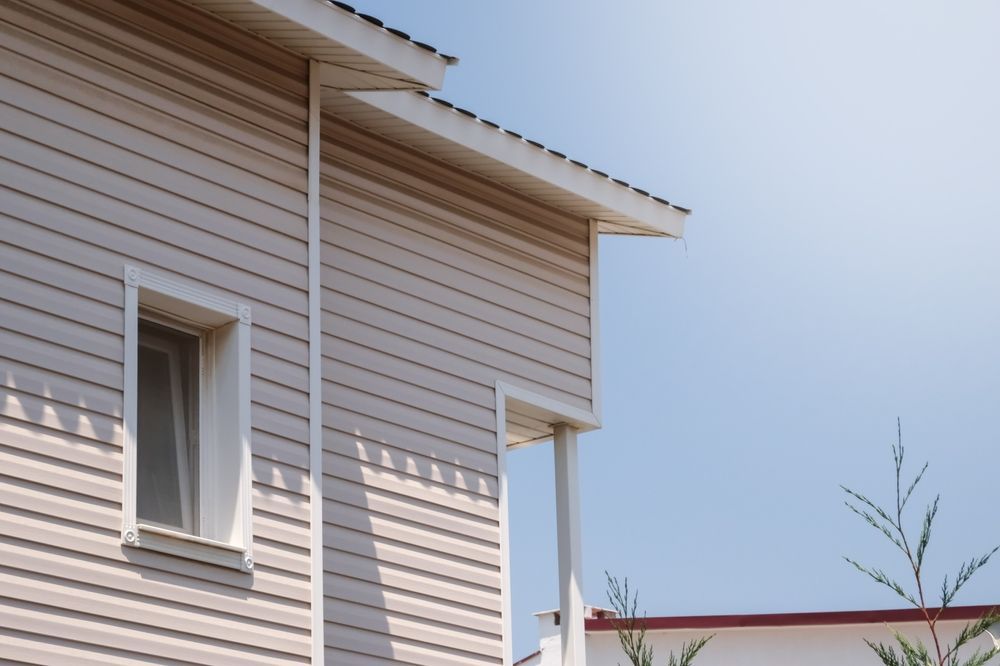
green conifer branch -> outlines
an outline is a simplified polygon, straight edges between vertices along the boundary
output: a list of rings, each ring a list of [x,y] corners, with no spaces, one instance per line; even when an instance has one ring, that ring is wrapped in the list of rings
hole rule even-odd
[[[633,666],[652,666],[654,656],[652,646],[646,642],[646,616],[638,617],[638,592],[630,591],[627,576],[622,582],[605,571],[608,587],[607,594],[609,602],[618,615],[611,623],[616,632],[623,651]],[[696,656],[715,635],[699,638],[683,644],[679,657],[672,652],[668,654],[667,666],[691,666]]]
[[[862,573],[891,590],[921,611],[933,641],[933,650],[919,641],[914,642],[898,631],[892,629],[899,652],[894,647],[864,640],[885,666],[983,666],[993,658],[1000,655],[1000,645],[994,638],[994,647],[987,649],[981,648],[963,660],[959,655],[961,649],[975,639],[988,633],[989,628],[1000,621],[1000,612],[993,610],[981,618],[964,626],[952,644],[942,645],[938,632],[938,624],[943,612],[953,601],[958,593],[977,571],[987,564],[993,555],[1000,551],[1000,546],[977,558],[962,563],[953,582],[946,576],[941,586],[939,607],[933,614],[927,606],[923,580],[923,564],[931,539],[933,524],[938,512],[940,495],[926,508],[915,548],[911,547],[911,543],[903,527],[903,516],[905,508],[928,469],[927,462],[904,490],[903,477],[905,450],[902,444],[900,423],[897,419],[897,444],[892,446],[895,475],[896,509],[894,516],[864,495],[844,486],[840,486],[849,497],[858,502],[844,501],[849,509],[885,536],[904,554],[911,569],[916,589],[915,593],[908,590],[881,569],[867,567],[850,558],[843,558]]]

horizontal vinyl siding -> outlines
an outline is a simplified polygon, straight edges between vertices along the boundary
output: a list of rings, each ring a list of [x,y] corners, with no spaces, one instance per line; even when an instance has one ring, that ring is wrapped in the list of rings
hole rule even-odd
[[[328,662],[340,664],[410,663],[431,666],[499,663],[502,659],[498,487],[496,455],[495,381],[504,380],[583,409],[590,410],[589,234],[587,221],[568,217],[423,158],[326,116],[322,166],[321,236],[323,344],[325,642]]]
[[[172,0],[13,0],[0,4],[0,308],[0,662],[125,664],[138,663],[268,664],[307,662],[310,646],[306,184],[306,64],[286,52]],[[121,547],[122,448],[123,266],[126,262],[252,306],[251,399],[255,571],[252,576],[179,558]]]

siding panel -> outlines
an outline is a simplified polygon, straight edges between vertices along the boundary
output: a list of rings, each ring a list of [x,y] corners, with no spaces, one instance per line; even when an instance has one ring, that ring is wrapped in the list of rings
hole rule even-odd
[[[13,0],[0,4],[0,272],[0,578],[0,658],[39,663],[167,663],[254,664],[304,663],[310,651],[309,508],[308,488],[305,62],[232,26],[172,0]],[[253,576],[158,553],[125,548],[120,544],[122,473],[123,264],[130,263],[253,306],[251,369],[255,571]]]
[[[461,175],[327,117],[323,149],[321,232],[324,404],[324,583],[327,657],[336,663],[497,664],[501,659],[500,545],[495,419],[495,382],[502,379],[587,410],[590,406],[588,222],[565,217]]]

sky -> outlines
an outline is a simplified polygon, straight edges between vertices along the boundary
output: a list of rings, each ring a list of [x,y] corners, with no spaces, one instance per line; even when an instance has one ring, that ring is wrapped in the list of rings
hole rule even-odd
[[[693,211],[683,240],[604,237],[599,244],[604,428],[580,437],[585,599],[606,604],[604,570],[629,579],[649,616],[896,608],[902,601],[851,569],[844,554],[904,576],[900,554],[844,508],[841,483],[891,502],[894,482],[890,447],[900,418],[909,471],[931,462],[909,522],[916,529],[924,503],[942,494],[925,573],[935,590],[943,574],[1000,543],[996,491],[1000,462],[1000,218],[1000,3],[990,1],[634,0],[505,0],[355,0],[354,7],[462,59],[448,74],[440,97]],[[558,607],[552,445],[542,445],[509,455],[515,659],[538,648],[534,611]],[[960,604],[1000,603],[1000,558],[973,578],[956,600]]]

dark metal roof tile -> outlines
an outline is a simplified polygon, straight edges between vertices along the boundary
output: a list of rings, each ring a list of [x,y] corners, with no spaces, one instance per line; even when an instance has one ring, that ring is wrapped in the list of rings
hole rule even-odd
[[[481,122],[487,125],[496,129],[501,129],[499,125],[493,122],[483,118],[479,118],[480,122]]]
[[[426,43],[411,39],[411,43],[421,48],[436,54],[438,50],[434,47]]]
[[[372,24],[382,28],[394,35],[409,42],[422,49],[438,55],[449,62],[454,61],[458,61],[456,57],[439,52],[436,48],[426,43],[415,40],[407,33],[397,29],[385,26],[383,21],[373,16],[359,12],[355,8],[348,4],[339,0],[327,0],[332,4]]]
[[[384,23],[377,18],[370,15],[361,13],[357,13],[358,16],[366,21],[375,25],[379,27],[384,27]]]
[[[457,111],[469,117],[473,118],[477,118],[476,114],[463,108],[459,107],[454,107],[456,111]]]
[[[439,98],[435,97],[431,97],[432,100],[446,107],[450,108],[454,108],[454,105],[446,100]]]
[[[534,146],[540,149],[545,150],[545,146],[542,144],[536,141],[529,139],[525,139],[525,141]]]
[[[579,161],[573,159],[569,159],[569,161],[577,166],[585,169],[590,168],[586,164]]]
[[[550,148],[546,150],[552,154],[562,159],[567,159],[566,155]]]
[[[598,170],[591,167],[590,170],[594,173],[605,178],[609,178],[609,175],[606,173]]]

